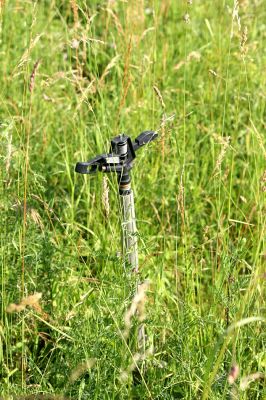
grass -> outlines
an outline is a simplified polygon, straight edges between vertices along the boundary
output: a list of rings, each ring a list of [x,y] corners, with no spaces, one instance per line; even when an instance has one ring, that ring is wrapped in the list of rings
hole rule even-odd
[[[265,159],[265,9],[263,0],[205,2],[141,0],[132,1],[12,1],[1,1],[0,121],[1,227],[1,312],[0,393],[3,399],[244,399],[248,400],[265,398]],[[117,254],[121,250],[116,177],[108,175],[110,213],[103,205],[103,175],[85,177],[74,173],[75,163],[108,150],[110,139],[121,132],[134,136],[147,129],[156,129],[160,139],[140,150],[132,174],[140,239],[140,274],[136,276],[126,269]],[[146,279],[149,283],[142,292],[140,302],[136,300],[137,285]],[[129,314],[135,306],[139,311],[129,318]]]

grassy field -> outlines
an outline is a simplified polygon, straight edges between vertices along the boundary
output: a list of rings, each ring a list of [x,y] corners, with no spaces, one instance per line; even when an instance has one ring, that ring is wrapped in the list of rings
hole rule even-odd
[[[246,400],[265,399],[265,201],[266,181],[265,158],[266,9],[264,0],[215,0],[210,2],[178,0],[38,1],[2,0],[0,34],[0,177],[1,259],[0,398],[5,399],[241,399]],[[83,176],[74,173],[75,163],[109,150],[110,139],[122,132],[136,137],[140,132],[154,128],[159,134],[159,140],[140,150],[132,174],[139,234],[140,272],[136,274],[125,268],[120,256],[120,223],[116,176],[108,175],[107,186],[102,174]]]

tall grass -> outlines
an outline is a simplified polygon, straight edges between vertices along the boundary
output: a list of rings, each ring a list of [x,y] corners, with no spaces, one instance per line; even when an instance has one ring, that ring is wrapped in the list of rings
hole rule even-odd
[[[265,395],[265,146],[265,9],[263,1],[215,1],[207,4],[197,1],[69,1],[12,1],[0,2],[1,82],[0,131],[1,286],[0,365],[1,382],[0,393],[3,399],[63,398],[84,399],[263,399]],[[75,163],[108,150],[110,139],[121,132],[134,136],[147,129],[158,130],[159,140],[139,152],[132,174],[140,241],[140,272],[137,276],[124,269],[120,256],[120,225],[116,176],[77,176],[74,172]]]

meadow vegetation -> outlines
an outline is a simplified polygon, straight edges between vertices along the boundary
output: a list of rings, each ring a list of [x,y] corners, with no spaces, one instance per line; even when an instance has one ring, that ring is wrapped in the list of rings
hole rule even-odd
[[[266,9],[264,0],[216,0],[212,1],[160,0],[49,0],[0,0],[0,51],[0,213],[1,223],[0,246],[1,255],[0,398],[5,399],[241,399],[246,400],[265,399],[265,208],[266,170],[265,121]],[[139,234],[140,271],[137,275],[124,267],[120,255],[120,223],[116,176],[107,175],[83,176],[74,173],[75,163],[108,150],[111,138],[123,132],[134,137],[148,128],[159,132],[159,139],[139,152],[132,174]]]

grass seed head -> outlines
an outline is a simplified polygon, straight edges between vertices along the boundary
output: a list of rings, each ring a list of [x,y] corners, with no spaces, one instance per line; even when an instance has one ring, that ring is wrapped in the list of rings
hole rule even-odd
[[[188,13],[185,13],[183,17],[184,22],[187,24],[191,23],[190,22],[190,17]]]
[[[38,67],[39,67],[40,61],[41,60],[37,60],[35,63],[31,74],[30,77],[29,89],[30,93],[33,93],[35,83],[35,79]]]
[[[239,14],[239,2],[238,0],[234,0],[234,2],[232,14],[232,21],[231,34],[231,38],[233,37],[234,33],[234,21],[236,20],[239,33],[241,30],[241,20]]]
[[[73,14],[74,21],[74,25],[75,29],[77,27],[79,22],[78,13],[78,6],[76,0],[70,0],[71,7]]]
[[[229,136],[218,139],[222,145],[222,147],[218,157],[216,163],[214,170],[214,176],[215,176],[219,173],[221,166],[222,163],[225,157],[227,151],[230,144],[231,137]]]
[[[240,372],[239,366],[237,364],[233,364],[231,368],[228,376],[228,383],[231,385],[236,381],[239,375],[239,370]]]
[[[245,26],[242,32],[240,45],[240,49],[241,53],[243,56],[247,54],[248,48],[246,44],[248,39],[248,30],[247,26]]]
[[[164,110],[166,107],[161,93],[158,87],[154,85],[153,88],[156,94],[157,98],[158,98],[161,105]]]

